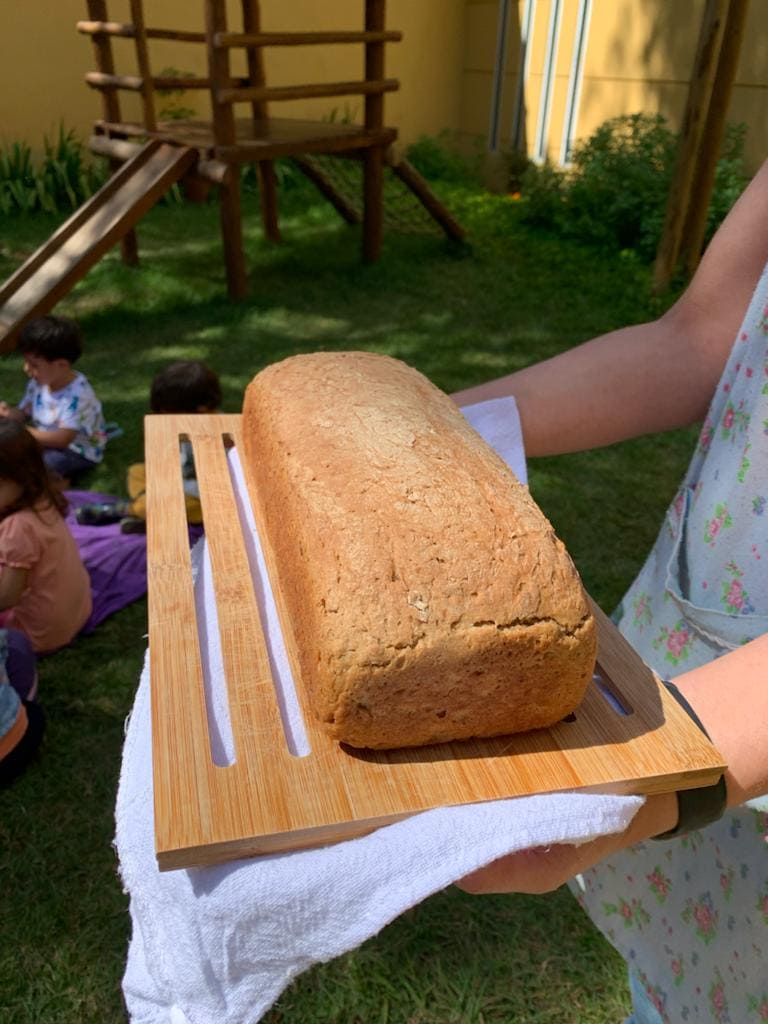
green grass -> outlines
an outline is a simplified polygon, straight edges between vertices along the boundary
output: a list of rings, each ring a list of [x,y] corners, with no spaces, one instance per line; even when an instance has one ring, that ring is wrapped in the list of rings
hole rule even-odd
[[[88,344],[81,365],[102,399],[107,417],[125,429],[87,486],[121,494],[125,467],[140,456],[149,382],[156,370],[172,358],[204,358],[222,377],[225,411],[238,411],[244,386],[262,366],[295,352],[361,347],[402,357],[449,391],[509,372],[613,327],[655,316],[647,270],[631,259],[603,255],[523,229],[515,202],[455,188],[448,197],[453,211],[469,230],[472,251],[458,251],[437,237],[388,236],[380,263],[365,267],[358,262],[359,236],[301,193],[289,194],[282,221],[285,242],[277,248],[263,242],[254,200],[246,201],[246,239],[252,288],[250,300],[236,305],[226,301],[216,207],[168,205],[156,208],[140,225],[141,269],[125,268],[115,252],[103,260],[56,310],[80,319]],[[142,601],[110,619],[98,632],[41,664],[41,693],[50,721],[42,757],[12,789],[0,794],[0,1019],[5,1024],[107,1024],[124,1020],[119,986],[130,929],[112,848],[113,810],[125,717],[130,709],[145,649],[146,607]],[[356,951],[303,975],[265,1018],[268,1024],[606,1024],[620,1020],[627,1009],[623,966],[564,889],[547,897],[471,897],[449,888],[404,915]],[[542,460],[531,467],[531,489],[569,547],[592,595],[609,611],[642,562],[688,456],[692,437],[683,432],[581,455]],[[43,216],[7,223],[0,249],[0,280],[57,226]],[[17,402],[24,384],[18,357],[0,362],[0,397]]]

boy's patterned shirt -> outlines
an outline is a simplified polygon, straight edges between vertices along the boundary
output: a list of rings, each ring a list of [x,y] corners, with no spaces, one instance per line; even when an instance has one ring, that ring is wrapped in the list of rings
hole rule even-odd
[[[33,380],[29,381],[20,406],[29,416],[33,427],[43,430],[50,430],[63,428],[76,430],[76,436],[67,448],[96,464],[102,460],[106,443],[106,429],[101,405],[90,384],[82,373],[77,372],[73,381],[61,390],[52,392],[48,385],[40,385]]]

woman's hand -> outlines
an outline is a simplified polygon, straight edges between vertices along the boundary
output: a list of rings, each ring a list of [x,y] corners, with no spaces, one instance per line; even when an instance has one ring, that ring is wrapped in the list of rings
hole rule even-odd
[[[501,858],[456,882],[458,887],[469,893],[478,894],[513,892],[540,894],[555,890],[579,873],[593,866],[614,853],[673,828],[677,824],[678,810],[676,794],[672,793],[650,796],[624,832],[610,835],[579,845],[560,845],[530,849]]]

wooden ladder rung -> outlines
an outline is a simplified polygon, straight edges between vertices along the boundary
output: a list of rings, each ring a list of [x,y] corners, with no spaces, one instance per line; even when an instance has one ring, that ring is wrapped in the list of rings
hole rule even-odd
[[[81,20],[76,23],[77,30],[83,34],[99,36],[109,36],[127,38],[134,38],[136,34],[135,25],[128,23],[105,21]],[[205,33],[201,32],[156,28],[146,28],[145,33],[147,38],[199,43],[204,43],[206,39]]]
[[[90,72],[85,75],[86,83],[95,88],[118,88],[133,91],[142,91],[144,87],[144,81],[141,77],[124,75],[110,74],[99,72]]]
[[[216,96],[218,103],[228,103],[270,101],[281,101],[308,98],[318,98],[345,95],[368,95],[396,91],[399,87],[399,81],[394,79],[368,81],[364,80],[322,84],[311,84],[292,86],[273,87],[229,88],[218,90]]]
[[[132,38],[135,36],[135,26],[131,24],[111,21],[93,21],[81,20],[76,23],[77,31],[84,34],[93,35],[104,35],[117,37]]]
[[[397,42],[402,40],[402,32],[394,31],[336,31],[314,32],[275,32],[241,33],[219,32],[214,35],[213,43],[216,48],[224,49],[245,46],[275,46],[320,45],[356,43],[374,43]]]

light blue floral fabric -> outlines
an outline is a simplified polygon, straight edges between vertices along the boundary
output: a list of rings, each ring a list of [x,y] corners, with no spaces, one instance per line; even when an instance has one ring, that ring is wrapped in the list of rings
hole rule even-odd
[[[737,337],[706,418],[689,469],[647,561],[623,602],[618,627],[659,675],[670,677],[708,662],[768,631],[768,271],[766,267]],[[642,843],[583,875],[583,889],[573,883],[574,891],[588,913],[626,960],[665,1024],[684,1022],[734,1024],[768,1020],[768,796],[726,813],[721,821],[676,840]]]

